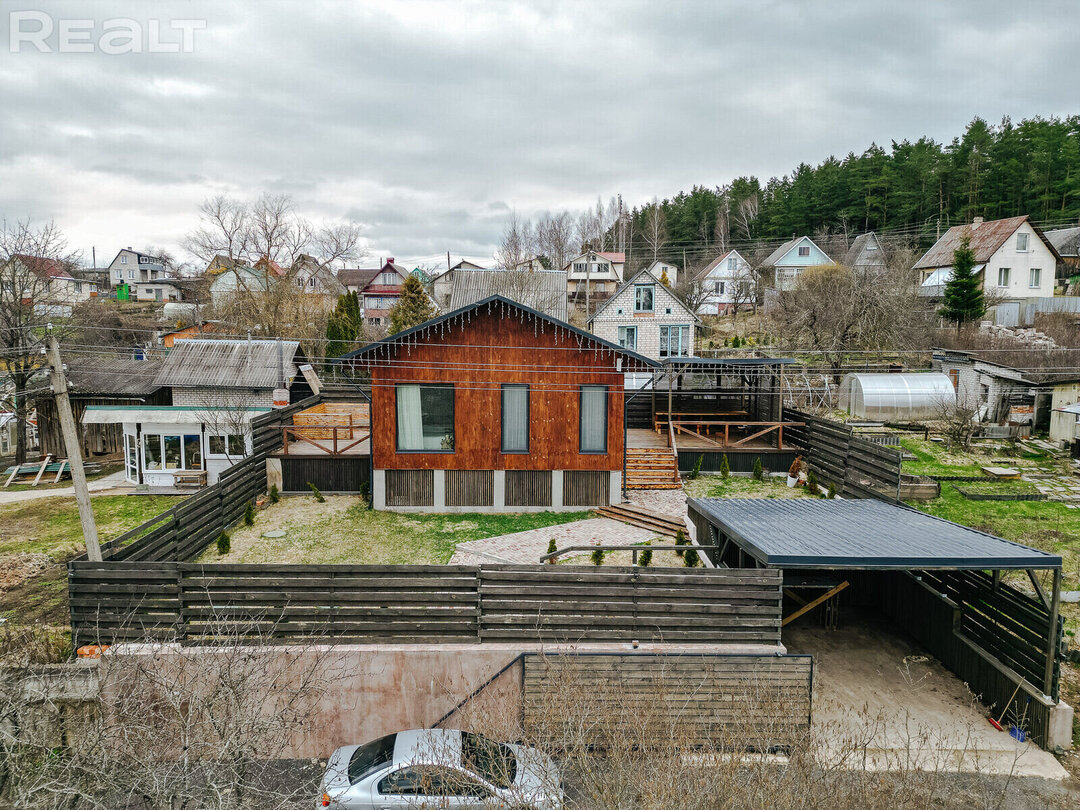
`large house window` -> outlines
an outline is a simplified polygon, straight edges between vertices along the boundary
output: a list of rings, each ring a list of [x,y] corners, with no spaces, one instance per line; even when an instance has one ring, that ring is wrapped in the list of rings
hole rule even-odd
[[[455,442],[454,419],[454,389],[452,385],[435,385],[401,384],[396,386],[397,450],[408,452],[453,452]]]
[[[808,257],[810,254],[810,246],[800,246],[798,249],[798,255],[801,257]]]
[[[246,455],[246,445],[245,436],[238,434],[221,434],[208,436],[208,456],[242,457]]]
[[[659,353],[661,357],[690,356],[690,329],[689,325],[660,326],[660,342]]]
[[[148,471],[175,470],[202,470],[202,458],[201,437],[197,434],[165,434],[143,433],[144,469]],[[239,436],[243,448],[243,438]]]
[[[582,262],[576,262],[573,266],[574,272],[583,273],[586,271],[586,263]]]
[[[1031,268],[1029,271],[1029,288],[1037,288],[1041,286],[1041,268]]]
[[[504,384],[501,389],[502,397],[502,453],[527,453],[529,449],[529,407],[530,395],[529,386],[525,384]]]
[[[618,345],[626,349],[637,350],[637,327],[633,326],[620,326],[618,329]]]
[[[650,313],[654,311],[654,304],[655,292],[654,285],[635,285],[635,312],[640,313]]]
[[[1010,283],[1010,268],[1003,267],[998,270],[998,287],[1008,287]]]
[[[580,395],[580,453],[607,453],[607,386],[599,385],[582,385]]]
[[[1025,233],[1018,233],[1016,241],[1016,248],[1017,252],[1027,252],[1029,245],[1029,234]]]
[[[725,290],[725,282],[721,281],[713,281],[713,288],[714,286],[713,292],[718,295],[723,295]]]

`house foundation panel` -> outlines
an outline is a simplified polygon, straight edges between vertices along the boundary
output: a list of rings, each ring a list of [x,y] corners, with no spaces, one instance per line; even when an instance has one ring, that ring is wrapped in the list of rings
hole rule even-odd
[[[408,512],[514,512],[579,511],[599,506],[614,505],[621,502],[622,474],[618,471],[599,470],[575,471],[549,470],[375,470],[372,480],[372,503],[374,509]]]

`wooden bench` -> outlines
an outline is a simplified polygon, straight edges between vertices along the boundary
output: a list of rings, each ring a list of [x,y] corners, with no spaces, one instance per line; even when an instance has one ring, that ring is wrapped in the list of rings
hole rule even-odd
[[[177,488],[186,487],[200,488],[205,486],[207,482],[207,472],[204,470],[191,470],[189,471],[175,471],[173,474],[174,484]]]

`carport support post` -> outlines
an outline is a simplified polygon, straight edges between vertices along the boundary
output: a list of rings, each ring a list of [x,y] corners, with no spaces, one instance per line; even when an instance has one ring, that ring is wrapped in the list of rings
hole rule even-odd
[[[1060,605],[1061,577],[1061,567],[1054,569],[1051,599],[1049,628],[1048,635],[1048,644],[1044,680],[1044,694],[1053,697],[1056,701],[1057,697],[1052,693],[1053,685],[1054,664],[1058,651],[1058,621]]]

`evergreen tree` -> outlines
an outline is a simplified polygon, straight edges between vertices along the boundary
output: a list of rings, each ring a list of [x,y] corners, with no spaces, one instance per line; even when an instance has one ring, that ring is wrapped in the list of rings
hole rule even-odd
[[[982,316],[985,308],[981,279],[974,272],[975,256],[970,247],[970,235],[965,234],[953,255],[953,268],[952,277],[946,284],[944,290],[944,305],[940,311],[943,318],[956,323],[958,333],[964,323],[972,321]]]
[[[402,286],[399,300],[390,311],[390,333],[393,334],[416,326],[434,317],[437,311],[418,278],[411,275]]]
[[[334,357],[341,356],[351,350],[363,333],[363,323],[358,296],[356,292],[349,292],[339,296],[336,306],[327,323],[327,357]]]

